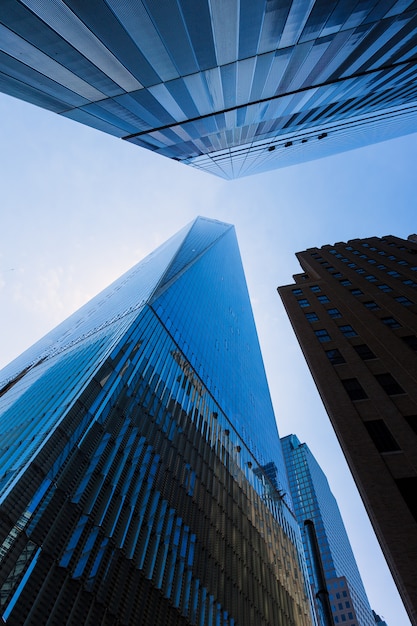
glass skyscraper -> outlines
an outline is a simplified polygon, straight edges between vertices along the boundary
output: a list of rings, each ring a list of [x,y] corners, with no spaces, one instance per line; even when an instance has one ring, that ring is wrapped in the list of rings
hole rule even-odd
[[[326,476],[308,447],[305,443],[301,443],[295,435],[290,435],[281,439],[288,474],[290,489],[294,504],[296,514],[302,533],[307,561],[310,581],[314,598],[319,593],[321,581],[316,571],[314,545],[305,527],[306,520],[313,523],[317,540],[332,616],[333,623],[348,626],[374,626],[375,622],[356,562],[337,503],[330,489]],[[318,598],[316,604],[320,626],[326,626],[330,623],[326,620],[321,602]]]
[[[291,511],[284,463],[234,229],[231,225],[199,217],[1,371],[0,392],[0,615],[7,624],[126,625],[240,625],[312,626],[299,528]]]
[[[213,0],[160,2],[153,0],[59,0],[2,0],[0,8],[0,90],[179,161],[229,179],[324,156],[415,131],[416,93],[417,6],[413,0],[366,0],[351,2],[344,0]]]

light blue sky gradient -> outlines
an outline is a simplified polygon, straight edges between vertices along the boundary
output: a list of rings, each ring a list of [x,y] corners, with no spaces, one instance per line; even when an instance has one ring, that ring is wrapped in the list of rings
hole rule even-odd
[[[293,432],[309,446],[327,475],[342,512],[372,608],[386,619],[389,626],[411,626],[409,622],[339,448],[325,412],[276,291],[276,286],[291,283],[292,275],[301,271],[293,253],[306,248],[361,237],[391,234],[404,237],[417,230],[415,215],[415,170],[417,134],[321,160],[234,181],[224,181],[14,99],[0,95],[1,134],[0,325],[0,368],[199,214],[235,224],[281,437]]]

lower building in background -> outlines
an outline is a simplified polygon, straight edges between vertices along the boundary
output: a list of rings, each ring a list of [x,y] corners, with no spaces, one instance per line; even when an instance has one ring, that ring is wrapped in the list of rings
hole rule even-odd
[[[3,370],[0,388],[0,619],[10,626],[131,625],[311,626],[312,621],[301,536],[291,509],[284,462],[233,226],[199,217]]]
[[[389,566],[413,625],[417,624],[417,338],[417,239],[414,234],[406,240],[391,236],[358,239],[310,249],[297,254],[304,273],[294,276],[295,284],[280,287],[279,292],[354,478]]]
[[[373,626],[375,622],[337,503],[331,491],[326,477],[307,445],[300,442],[294,434],[281,439],[288,475],[291,495],[293,499],[296,515],[302,533],[313,595],[316,599],[316,608],[320,626],[331,626],[339,624],[349,626]],[[315,554],[315,543],[306,527],[308,523],[313,525],[318,547],[318,555]],[[329,601],[331,615],[326,615],[326,597]],[[317,556],[321,560],[318,568],[315,563]],[[322,573],[316,569],[322,569],[324,581],[320,580]]]

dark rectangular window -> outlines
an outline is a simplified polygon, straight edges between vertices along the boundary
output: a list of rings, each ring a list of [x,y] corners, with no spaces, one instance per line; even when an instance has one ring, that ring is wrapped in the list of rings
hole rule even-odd
[[[306,299],[301,299],[297,300],[298,303],[301,308],[309,307],[310,305],[309,301]]]
[[[379,305],[374,301],[368,301],[363,303],[365,307],[371,310],[375,310],[380,309]]]
[[[417,351],[417,337],[413,335],[409,335],[411,336],[405,336],[401,337],[402,339],[412,350]]]
[[[327,295],[321,295],[317,297],[318,299],[321,303],[325,303],[330,302],[329,297],[328,299]]]
[[[327,342],[331,340],[331,338],[328,333],[327,330],[323,329],[318,330],[314,331],[317,337],[320,342]]]
[[[394,395],[401,394],[405,393],[403,389],[394,378],[390,373],[385,373],[381,374],[374,375],[378,382],[387,394],[388,395]]]
[[[392,290],[393,289],[386,284],[381,284],[377,286],[379,287],[378,288],[384,292],[391,292]]]
[[[339,326],[339,329],[345,337],[350,337],[357,336],[357,334],[355,330],[353,329],[351,325],[341,325],[343,326]]]
[[[410,279],[407,279],[402,281],[404,285],[413,287],[417,286],[417,283]]]
[[[413,302],[406,297],[404,296],[399,296],[395,298],[395,300],[404,306],[410,306],[414,304]]]
[[[396,483],[399,490],[411,513],[417,522],[417,500],[416,496],[417,490],[417,477],[411,476],[413,477],[407,477],[396,479]]]
[[[343,286],[350,286],[352,284],[350,280],[346,279],[344,279],[340,281],[340,284]]]
[[[355,289],[350,290],[350,293],[354,296],[358,296],[363,295],[363,293],[359,288],[355,288]]]
[[[305,314],[306,318],[310,323],[318,321],[319,318],[318,317],[316,313],[312,312],[311,313],[307,313]]]
[[[416,434],[417,436],[417,415],[408,415],[410,416],[405,416],[405,418],[410,427]]]
[[[382,264],[381,264],[377,266],[378,269],[382,271],[386,270],[386,266]]]
[[[295,296],[302,295],[302,289],[298,288],[294,289],[292,289],[292,292]]]
[[[400,448],[386,425],[382,419],[375,420],[367,421],[364,424],[369,434],[378,451],[382,453],[387,452],[391,452],[400,450]]]
[[[373,275],[366,275],[365,278],[367,280],[370,282],[376,282],[377,280],[377,278]]]
[[[387,317],[381,318],[381,321],[387,326],[393,329],[401,327],[401,324],[394,318],[390,316],[391,317]]]
[[[399,260],[398,263],[399,265],[406,266],[408,265],[408,262],[404,260]],[[412,267],[411,269],[413,269]]]
[[[314,285],[310,287],[310,290],[313,292],[318,293],[316,292],[321,292],[321,288],[317,285]]]
[[[374,354],[366,344],[359,344],[361,345],[357,345],[353,346],[353,347],[362,360],[369,360],[377,358]]]
[[[348,267],[353,268],[353,269],[357,267],[357,264],[353,262],[352,262],[348,264]]]
[[[331,309],[327,309],[327,312],[331,318],[341,318],[342,316],[340,312],[337,308],[329,308]]]
[[[365,272],[366,271],[362,268],[359,268],[355,271],[359,274],[364,274]]]
[[[338,279],[341,278],[342,278],[342,273],[338,272],[334,272],[336,273],[333,273],[333,277]]]
[[[351,378],[349,379],[345,379],[341,381],[343,385],[351,400],[355,401],[358,400],[365,399],[368,397],[364,390],[356,378]]]
[[[328,350],[327,349],[326,354],[330,361],[332,365],[336,365],[341,364],[346,362],[344,358],[338,349],[331,349],[333,350]]]
[[[368,263],[371,264],[376,264],[376,260],[372,259],[368,259]]]
[[[393,277],[400,277],[400,273],[399,272],[394,270],[391,270],[387,272],[387,274]]]

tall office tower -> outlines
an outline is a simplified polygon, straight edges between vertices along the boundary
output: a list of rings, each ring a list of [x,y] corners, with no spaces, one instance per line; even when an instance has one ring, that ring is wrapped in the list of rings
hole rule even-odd
[[[154,0],[61,0],[54,2],[27,0],[2,0],[0,8],[0,90],[158,153],[228,179],[313,159],[415,131],[416,87],[417,8],[413,0],[365,0],[356,3],[343,0],[281,0],[214,0],[158,2]]]
[[[285,468],[233,226],[199,217],[3,370],[1,390],[0,565],[0,614],[9,625],[187,625],[248,625],[312,626],[300,532],[283,492],[287,492]]]
[[[378,615],[374,612],[373,611],[375,621],[375,625],[376,624],[379,626],[388,626],[386,622]]]
[[[290,435],[281,439],[289,481],[291,495],[293,499],[296,515],[302,533],[313,595],[316,599],[316,606],[320,626],[328,626],[320,592],[324,582],[326,588],[325,594],[329,600],[332,617],[331,624],[345,624],[345,626],[375,626],[375,622],[345,528],[337,503],[330,489],[326,476],[305,442],[301,443],[295,435]],[[308,528],[309,521],[313,524],[317,545]],[[321,582],[321,572],[316,569],[323,570],[325,580]],[[318,545],[318,556],[314,551]],[[315,565],[319,560],[319,568]]]
[[[359,239],[312,249],[296,254],[305,273],[294,276],[295,284],[280,287],[279,291],[305,357],[324,403],[412,623],[417,625],[417,384],[417,245],[415,236],[411,236],[408,241],[391,236]]]

